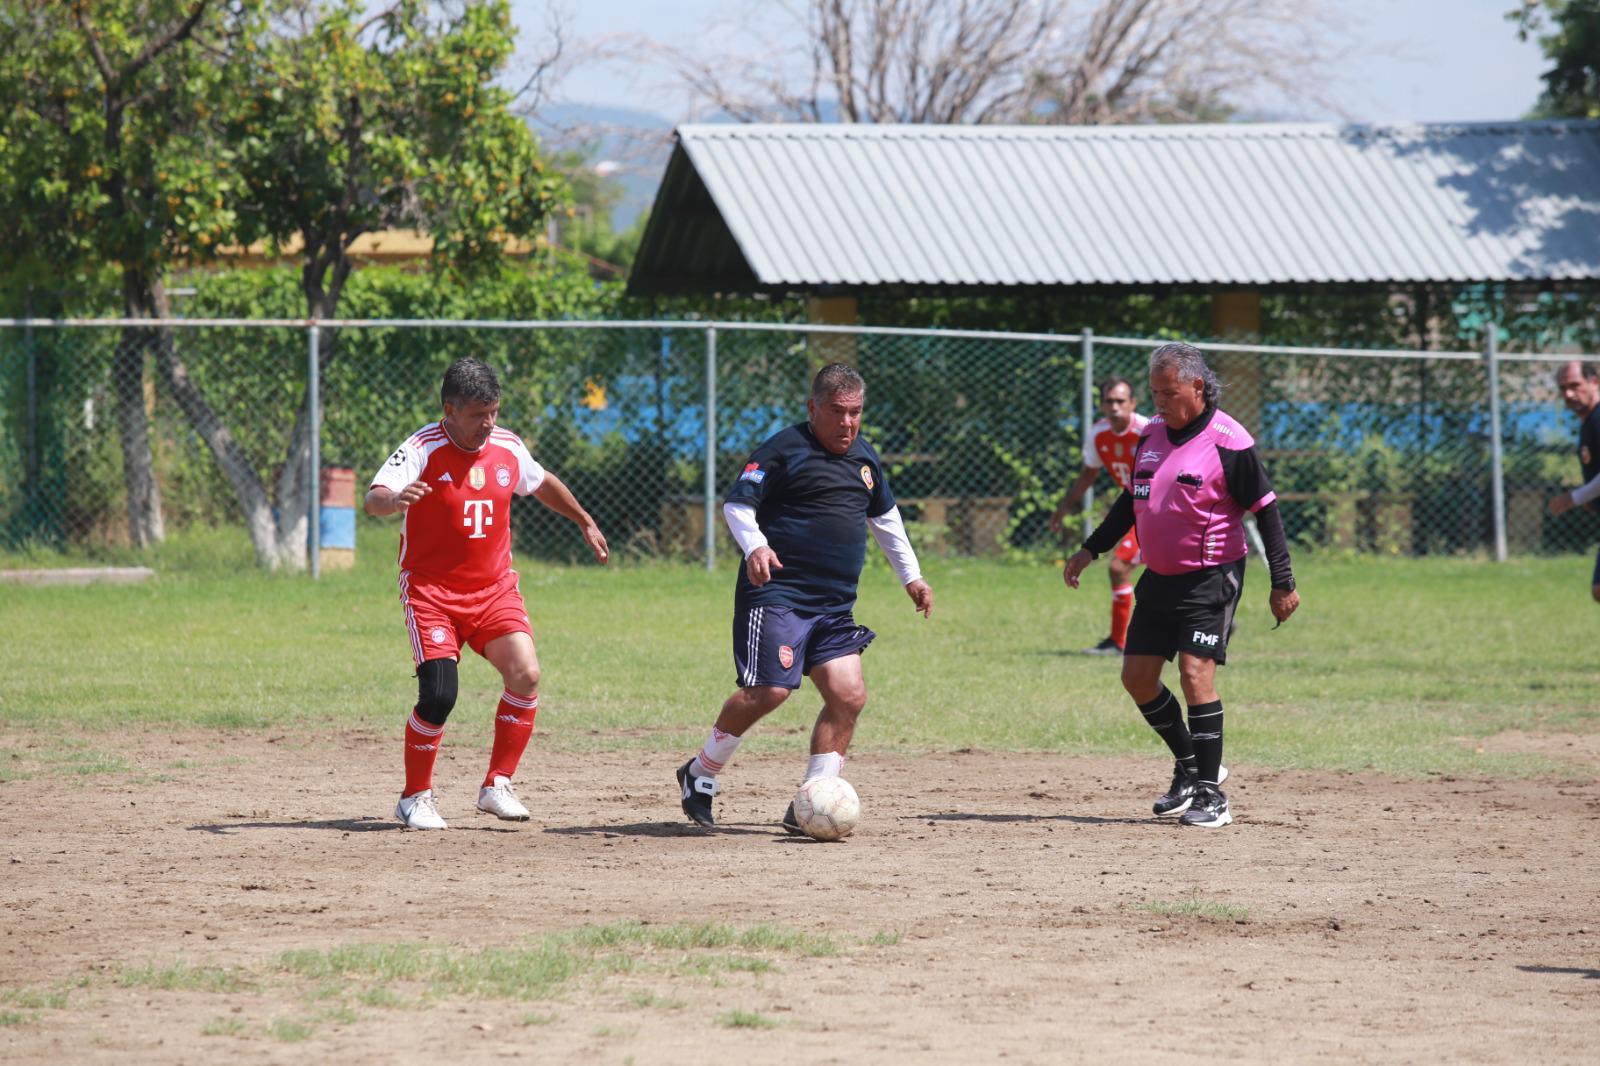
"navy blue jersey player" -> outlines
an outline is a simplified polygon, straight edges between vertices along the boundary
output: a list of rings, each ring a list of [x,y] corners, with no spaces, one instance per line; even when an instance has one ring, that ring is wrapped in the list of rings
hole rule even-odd
[[[1556,516],[1579,506],[1593,506],[1600,497],[1600,368],[1594,364],[1572,361],[1562,365],[1557,374],[1557,383],[1566,406],[1580,419],[1579,442],[1578,450],[1583,482],[1577,489],[1555,496],[1549,501],[1548,510]],[[1595,602],[1600,602],[1600,553],[1597,553],[1591,584],[1591,592]]]
[[[812,734],[809,760],[803,780],[838,775],[867,695],[860,656],[876,635],[852,617],[869,531],[885,553],[915,607],[926,617],[931,614],[934,593],[922,577],[879,457],[859,433],[866,387],[859,373],[845,364],[830,364],[816,374],[807,405],[809,420],[780,431],[756,449],[726,497],[723,514],[745,557],[735,592],[733,647],[738,689],[726,700],[702,750],[676,771],[684,813],[701,826],[713,827],[712,799],[719,789],[717,779],[750,727],[776,708],[809,676],[824,701]],[[799,832],[791,806],[781,821],[787,830]]]

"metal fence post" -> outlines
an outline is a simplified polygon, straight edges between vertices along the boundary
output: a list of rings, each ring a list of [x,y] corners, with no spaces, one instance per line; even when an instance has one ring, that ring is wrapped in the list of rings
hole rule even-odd
[[[1082,332],[1082,361],[1081,432],[1083,445],[1088,443],[1090,430],[1094,420],[1095,403],[1093,330],[1085,327]],[[1092,485],[1083,495],[1084,539],[1088,538],[1093,532],[1093,515],[1094,491]]]
[[[1484,344],[1484,357],[1487,367],[1489,395],[1489,425],[1491,457],[1491,499],[1495,558],[1498,563],[1507,560],[1507,550],[1503,450],[1499,385],[1499,366],[1497,350],[1497,328],[1492,322],[1487,325]]]
[[[308,488],[308,540],[309,570],[313,580],[320,579],[320,508],[321,498],[320,459],[320,387],[319,328],[313,323],[309,329],[307,401],[310,439],[307,480]]]
[[[716,415],[717,331],[715,325],[706,328],[705,398],[706,409],[705,422],[704,519],[704,540],[705,566],[708,571],[715,569],[715,520],[717,433]]]
[[[43,524],[38,513],[37,501],[39,497],[38,477],[40,472],[39,459],[37,388],[37,356],[32,323],[33,311],[30,293],[25,303],[25,313],[30,322],[24,329],[23,339],[25,362],[26,388],[24,477],[26,488],[24,496],[26,511],[23,527],[33,533]]]

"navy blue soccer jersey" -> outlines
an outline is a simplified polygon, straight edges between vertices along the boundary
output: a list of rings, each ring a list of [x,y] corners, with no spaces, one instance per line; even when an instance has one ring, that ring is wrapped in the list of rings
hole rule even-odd
[[[1583,483],[1587,484],[1600,474],[1600,406],[1596,406],[1582,422],[1579,434],[1579,456],[1582,473]],[[1600,509],[1600,500],[1590,505],[1592,509]]]
[[[859,435],[843,456],[827,451],[813,435],[807,422],[780,431],[756,449],[726,497],[726,503],[754,505],[758,524],[781,564],[766,585],[755,589],[741,565],[738,575],[735,606],[782,605],[805,611],[831,611],[851,608],[856,598],[860,574],[865,561],[868,518],[884,515],[896,506],[877,452]]]

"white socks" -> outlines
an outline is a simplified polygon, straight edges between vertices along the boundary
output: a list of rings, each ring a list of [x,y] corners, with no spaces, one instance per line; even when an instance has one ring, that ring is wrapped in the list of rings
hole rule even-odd
[[[802,783],[824,777],[836,778],[840,776],[844,762],[844,758],[842,754],[834,752],[810,755],[808,762],[806,773]]]
[[[689,772],[697,776],[715,776],[721,772],[742,741],[742,737],[724,732],[713,726],[709,738],[690,766]]]

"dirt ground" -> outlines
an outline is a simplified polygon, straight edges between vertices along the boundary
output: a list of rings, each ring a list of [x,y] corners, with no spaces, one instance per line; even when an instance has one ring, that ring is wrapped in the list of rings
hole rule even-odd
[[[298,743],[285,737],[167,737],[135,755],[142,778],[34,776],[0,784],[0,1059],[8,1064],[87,1063],[760,1062],[1592,1062],[1600,1026],[1599,781],[1577,761],[1570,782],[1427,780],[1233,769],[1234,827],[1188,830],[1146,815],[1167,766],[1159,757],[1114,760],[963,752],[920,757],[861,756],[845,769],[865,801],[864,824],[847,843],[827,845],[784,837],[774,824],[793,788],[797,759],[741,755],[727,776],[715,834],[691,829],[677,808],[670,758],[642,753],[541,756],[537,739],[521,775],[533,822],[504,824],[471,811],[485,750],[462,742],[445,749],[438,776],[448,833],[407,832],[390,818],[398,744],[392,737],[347,732]],[[621,922],[765,924],[831,933],[846,947],[836,958],[775,954],[769,973],[655,970],[570,983],[554,998],[531,1003],[465,996],[322,1011],[314,988],[273,968],[284,950],[412,940],[473,950],[536,934]],[[243,991],[168,990],[118,975],[178,961],[257,975]],[[26,767],[26,745],[0,737],[0,755]],[[298,1017],[311,1027],[293,1040],[271,1024]]]

